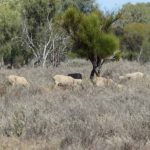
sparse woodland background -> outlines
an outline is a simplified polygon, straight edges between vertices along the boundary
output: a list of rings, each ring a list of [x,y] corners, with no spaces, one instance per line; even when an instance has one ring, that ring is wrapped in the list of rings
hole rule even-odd
[[[120,48],[119,48],[122,52],[123,57],[131,61],[136,60],[140,62],[145,62],[149,61],[149,51],[150,35],[149,31],[150,25],[149,26],[150,20],[149,14],[150,12],[150,3],[144,3],[133,5],[129,3],[129,4],[124,5],[122,9],[118,12],[110,13],[112,12],[105,13],[105,14],[98,9],[94,0],[77,1],[67,0],[63,1],[43,0],[33,0],[29,1],[21,0],[22,1],[14,0],[1,0],[0,3],[0,58],[1,66],[6,65],[12,67],[21,67],[25,65],[29,65],[35,66],[39,65],[45,67],[46,65],[50,65],[57,66],[68,57],[73,57],[77,56],[71,51],[74,49],[73,42],[68,36],[61,23],[67,21],[62,16],[67,9],[71,7],[75,7],[85,14],[88,14],[94,11],[98,11],[100,16],[103,16],[98,21],[102,22],[104,28],[103,31],[109,29],[109,23],[111,26],[111,33],[114,33],[120,40]],[[118,15],[116,14],[121,14],[117,21],[110,23],[113,21],[113,17]],[[79,24],[76,22],[76,26]]]
[[[62,1],[58,0],[0,0],[0,150],[65,150],[150,150],[150,51],[150,3],[130,4],[126,4],[119,12],[109,13],[104,13],[99,10],[93,0],[80,1],[66,0]],[[101,76],[107,77],[112,79],[117,83],[123,85],[124,89],[119,89],[113,86],[107,87],[97,87],[93,85],[89,78],[93,64],[89,57],[89,54],[94,54],[98,57],[104,58],[112,54],[116,60],[123,58],[119,61],[111,61],[104,64],[101,71]],[[78,72],[83,75],[83,86],[75,87],[54,88],[54,82],[52,77],[57,74],[66,74]],[[99,39],[88,45],[90,40],[86,37],[99,37],[95,29],[90,32],[83,31],[90,31],[88,27],[93,27],[92,24],[101,25],[100,31],[107,37],[102,40],[102,44],[108,41],[111,43],[117,43],[112,50],[108,49],[107,53],[101,49],[99,54]],[[6,77],[11,74],[14,74],[25,77],[32,86],[28,88],[18,86],[12,87],[7,84]],[[127,81],[120,83],[119,76],[128,73],[138,71],[143,72],[145,76],[141,79],[134,81]],[[73,13],[73,21],[71,25],[64,15],[69,8]],[[82,16],[89,24],[84,26],[85,22],[80,20],[76,12]],[[118,56],[113,54],[116,47],[119,52]],[[76,28],[74,23],[78,23],[82,28]],[[110,46],[104,44],[103,48],[107,50]],[[73,31],[81,31],[76,36]],[[75,37],[83,41],[76,41]],[[100,20],[94,19],[100,16]]]

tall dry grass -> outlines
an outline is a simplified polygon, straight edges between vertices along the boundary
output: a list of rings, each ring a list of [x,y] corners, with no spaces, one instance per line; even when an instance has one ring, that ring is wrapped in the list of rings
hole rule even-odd
[[[0,150],[17,150],[15,149],[24,150],[61,150],[150,150],[150,76],[149,78],[150,71],[150,64],[141,65],[135,62],[122,61],[105,64],[102,71],[102,76],[108,76],[114,80],[114,81],[119,83],[119,76],[131,72],[140,71],[146,74],[144,78],[137,81],[127,81],[121,84],[123,84],[125,88],[121,89],[111,86],[102,88],[93,86],[89,79],[91,67],[90,63],[84,60],[73,60],[62,64],[62,65],[57,68],[52,68],[50,67],[45,69],[39,68],[28,68],[28,67],[17,70],[0,70]],[[78,88],[57,89],[53,87],[54,83],[51,77],[56,74],[65,74],[78,72],[83,74],[83,86]],[[11,87],[6,84],[6,76],[10,74],[14,74],[26,77],[26,79],[30,82],[31,86],[29,89],[22,87]]]

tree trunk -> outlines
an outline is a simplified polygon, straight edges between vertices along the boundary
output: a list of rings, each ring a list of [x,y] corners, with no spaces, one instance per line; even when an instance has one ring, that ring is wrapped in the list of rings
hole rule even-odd
[[[137,61],[140,62],[140,58],[141,58],[143,51],[143,47],[142,49],[141,47],[140,52],[138,56]]]
[[[91,81],[94,77],[95,71],[94,66],[93,68],[90,75],[90,76]]]
[[[101,66],[101,64],[102,62],[100,58],[98,56],[97,61],[97,74],[95,74],[99,77],[100,77],[101,69],[102,64]]]
[[[4,65],[4,60],[2,55],[0,62],[0,70]]]
[[[94,77],[95,74],[98,78],[100,76],[101,64],[101,59],[98,57],[93,57],[95,58],[91,58],[90,60],[92,64],[93,68],[90,75],[90,76],[91,81]]]
[[[46,63],[46,59],[44,58],[43,57],[42,67],[45,68]]]

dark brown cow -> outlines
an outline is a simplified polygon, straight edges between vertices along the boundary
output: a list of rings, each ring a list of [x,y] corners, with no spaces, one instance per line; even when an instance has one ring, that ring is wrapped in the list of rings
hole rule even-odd
[[[67,75],[75,79],[82,79],[82,74],[78,73],[71,73],[73,74],[69,74]]]

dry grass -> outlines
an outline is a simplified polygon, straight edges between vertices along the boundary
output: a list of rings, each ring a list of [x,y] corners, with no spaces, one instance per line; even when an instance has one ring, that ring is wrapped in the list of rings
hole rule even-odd
[[[150,70],[150,65],[148,64],[142,66],[134,62],[129,62],[125,61],[110,63],[104,66],[102,74],[110,77],[117,82],[119,82],[118,77],[127,73],[138,71],[145,73],[146,75],[143,79],[136,81],[127,81],[123,83],[125,87],[121,90],[114,87],[100,88],[93,86],[89,80],[88,80],[91,68],[90,63],[83,60],[75,60],[64,63],[59,68],[48,68],[44,69],[40,68],[23,68],[19,70],[0,70],[0,150],[17,150],[15,149],[24,150],[62,150],[150,150],[150,76],[149,78]],[[53,88],[53,84],[52,76],[56,74],[64,74],[73,73],[78,72],[83,74],[84,79],[83,87],[76,88],[58,89]],[[11,87],[6,84],[5,77],[10,74],[14,74],[24,76],[31,83],[31,87],[29,89],[21,87]]]

